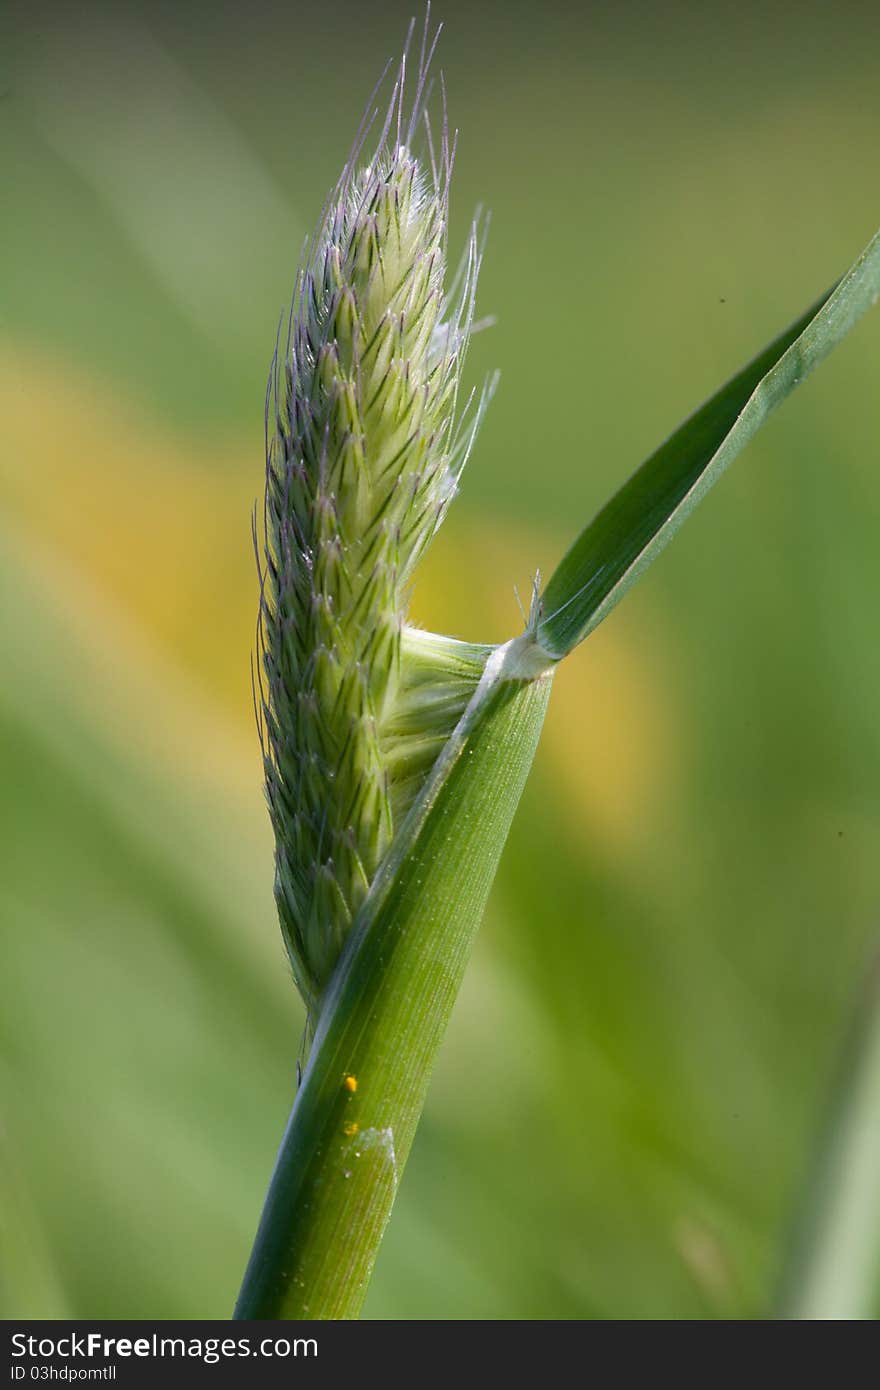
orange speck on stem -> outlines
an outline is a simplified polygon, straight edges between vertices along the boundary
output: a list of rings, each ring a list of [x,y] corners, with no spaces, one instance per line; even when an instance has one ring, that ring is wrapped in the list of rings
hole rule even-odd
[[[359,1127],[356,1122],[348,1122],[343,1125],[343,1132],[348,1137],[352,1137],[357,1134]]]
[[[344,1085],[347,1091],[353,1094],[357,1091],[358,1085],[357,1079],[354,1075],[348,1074],[344,1080]]]

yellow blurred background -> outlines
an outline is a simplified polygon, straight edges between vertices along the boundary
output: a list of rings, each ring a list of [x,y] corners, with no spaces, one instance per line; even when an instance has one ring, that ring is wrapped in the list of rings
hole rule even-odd
[[[337,5],[69,5],[14,12],[0,79],[0,141],[7,192],[0,294],[0,703],[3,974],[0,1155],[0,1306],[5,1317],[227,1317],[234,1300],[292,1093],[302,1017],[281,951],[249,681],[257,601],[249,513],[261,485],[263,378],[302,242],[337,174],[371,87],[405,31],[408,6]],[[877,930],[880,658],[876,640],[880,322],[869,319],[747,452],[639,588],[559,673],[541,748],[442,1057],[366,1310],[372,1318],[753,1317],[769,1307],[850,1000]],[[511,637],[520,624],[516,600],[650,448],[844,269],[880,222],[875,6],[451,3],[439,52],[461,145],[453,193],[453,243],[478,201],[493,211],[479,306],[499,322],[473,342],[471,380],[499,364],[502,380],[451,516],[420,576],[412,611],[420,624],[477,640]]]

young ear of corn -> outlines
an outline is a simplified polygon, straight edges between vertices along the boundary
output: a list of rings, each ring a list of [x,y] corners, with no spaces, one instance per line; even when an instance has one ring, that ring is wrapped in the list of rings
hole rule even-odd
[[[447,209],[452,157],[445,125],[435,148],[424,111],[431,54],[426,25],[410,109],[405,103],[405,57],[373,156],[362,160],[360,139],[327,206],[299,277],[289,325],[277,349],[270,378],[258,700],[268,801],[276,842],[276,901],[291,968],[307,1007],[312,1047],[275,1168],[235,1315],[242,1318],[347,1318],[357,1316],[423,1105],[429,1078],[539,735],[555,665],[611,608],[766,415],[849,328],[879,288],[880,254],[876,240],[834,293],[746,368],[652,456],[575,543],[531,612],[524,634],[497,648],[474,646],[407,627],[406,600],[414,569],[455,493],[488,393],[459,410],[459,378],[471,328],[479,257],[476,229],[451,289],[445,289]]]

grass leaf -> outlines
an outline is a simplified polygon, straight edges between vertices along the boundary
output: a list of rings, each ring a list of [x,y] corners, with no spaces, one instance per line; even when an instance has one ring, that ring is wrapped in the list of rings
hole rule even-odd
[[[880,1310],[880,1030],[880,956],[875,952],[852,1023],[829,1101],[828,1113],[790,1249],[781,1302],[782,1317],[800,1320],[872,1320]]]
[[[838,284],[698,410],[649,457],[578,537],[555,571],[542,596],[544,616],[538,632],[542,647],[559,659],[585,638],[609,613],[676,532],[707,491],[774,410],[825,357],[880,295],[880,232]]]

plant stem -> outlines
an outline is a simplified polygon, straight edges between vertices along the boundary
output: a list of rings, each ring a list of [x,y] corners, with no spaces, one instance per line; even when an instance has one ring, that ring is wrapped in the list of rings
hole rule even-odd
[[[874,1319],[880,1309],[880,953],[873,961],[852,1026],[831,1097],[828,1117],[798,1223],[783,1286],[781,1316],[801,1320],[847,1320]]]
[[[432,775],[421,812],[414,816],[404,855],[372,890],[330,984],[319,1018],[313,1050],[283,1138],[235,1316],[244,1319],[345,1319],[357,1317],[424,1103],[431,1069],[454,1003],[506,836],[534,755],[550,687],[549,672],[536,679],[512,679],[501,674],[483,681]]]

